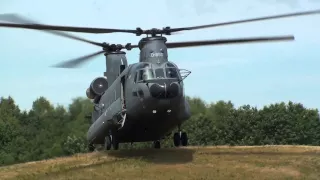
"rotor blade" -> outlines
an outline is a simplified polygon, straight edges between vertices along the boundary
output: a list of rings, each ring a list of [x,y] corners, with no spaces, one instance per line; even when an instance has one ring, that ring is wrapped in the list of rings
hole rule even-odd
[[[74,68],[78,67],[87,62],[91,59],[103,53],[105,51],[100,51],[98,52],[97,52],[84,56],[74,59],[68,60],[69,61],[64,61],[58,64],[52,66],[50,67],[63,68]]]
[[[320,10],[315,10],[311,11],[297,12],[295,13],[285,14],[270,16],[261,17],[257,18],[249,19],[234,21],[219,23],[204,25],[199,26],[195,26],[180,28],[172,28],[171,27],[170,32],[174,32],[188,30],[192,30],[208,28],[220,26],[237,24],[244,23],[260,21],[267,20],[283,18],[293,17],[298,16],[311,15],[320,14]]]
[[[0,21],[5,21],[14,23],[27,24],[31,25],[34,24],[40,24],[30,19],[25,18],[20,15],[14,14],[0,14]],[[102,43],[100,43],[84,39],[64,32],[52,31],[44,31],[52,34],[64,37],[71,39],[80,41],[88,43],[102,47],[103,47]]]
[[[294,40],[294,36],[275,36],[273,37],[256,37],[248,38],[228,39],[214,40],[198,41],[180,42],[166,43],[168,49],[169,48],[174,48],[193,47],[197,46],[216,45],[231,44],[248,43],[261,42],[280,41],[287,41]]]
[[[151,34],[149,33],[145,33],[148,31],[144,31],[138,28],[134,30],[122,29],[118,29],[96,28],[83,27],[65,26],[46,25],[40,24],[18,24],[0,23],[0,27],[17,28],[31,29],[42,30],[46,30],[67,31],[72,32],[93,33],[111,33],[118,32],[138,34]],[[290,17],[308,15],[319,14],[320,10],[315,10],[313,11],[309,11],[301,12],[286,14],[271,16],[242,20],[228,22],[211,24],[198,26],[185,27],[181,28],[171,28],[167,30],[163,31],[163,30],[159,32],[164,32],[168,31],[168,32],[172,33],[185,30],[193,30],[213,27],[243,23],[259,21],[263,20],[267,20]]]
[[[115,29],[98,28],[82,27],[64,26],[49,25],[39,24],[20,24],[0,23],[0,27],[17,28],[29,29],[42,30],[49,30],[64,31],[73,32],[92,33],[111,33],[115,32],[134,33],[134,35],[137,31],[138,30],[133,30]]]

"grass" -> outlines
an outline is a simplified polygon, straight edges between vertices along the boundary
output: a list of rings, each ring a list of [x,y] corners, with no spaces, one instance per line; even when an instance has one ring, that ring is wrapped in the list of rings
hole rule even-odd
[[[272,180],[293,179],[319,179],[320,175],[320,147],[298,146],[246,146],[238,147],[219,146],[215,147],[196,147],[163,149],[125,150],[105,152],[98,152],[86,154],[79,154],[71,157],[59,158],[42,161],[13,165],[0,168],[0,180],[10,179],[33,180],[39,179],[56,180],[80,179],[87,180],[92,179],[97,180],[102,179],[119,180],[117,179],[143,180],[200,179],[204,180],[221,179],[257,179],[261,180],[268,179]]]

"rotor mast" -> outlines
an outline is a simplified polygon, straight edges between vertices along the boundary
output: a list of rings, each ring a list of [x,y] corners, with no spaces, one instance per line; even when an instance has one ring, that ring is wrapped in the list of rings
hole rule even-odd
[[[103,43],[103,49],[105,53],[104,53],[106,60],[105,64],[106,66],[106,72],[104,72],[104,76],[107,77],[108,84],[111,85],[119,75],[120,71],[120,65],[125,65],[126,68],[128,65],[128,64],[125,51],[121,51],[124,47],[120,44],[111,44]]]
[[[168,61],[168,56],[166,43],[167,39],[164,37],[155,35],[151,37],[147,37],[143,38],[140,40],[138,45],[140,50],[140,57],[139,62],[149,62],[155,64],[161,64]]]

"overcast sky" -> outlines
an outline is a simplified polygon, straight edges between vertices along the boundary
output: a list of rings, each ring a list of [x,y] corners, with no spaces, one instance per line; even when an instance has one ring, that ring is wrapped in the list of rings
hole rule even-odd
[[[247,104],[260,107],[264,105],[281,101],[289,101],[300,102],[311,108],[320,108],[320,102],[320,70],[320,55],[319,51],[320,39],[320,15],[309,16],[221,27],[182,33],[168,37],[168,41],[198,40],[273,35],[295,35],[296,41],[286,42],[215,46],[169,50],[169,60],[174,62],[181,68],[191,70],[192,74],[185,80],[186,93],[191,96],[198,96],[209,102],[220,100],[231,100],[236,106]],[[117,28],[135,28],[139,26],[143,28],[155,27],[160,28],[167,26],[176,27],[197,25],[292,12],[308,10],[320,9],[320,3],[314,0],[289,1],[266,0],[262,1],[254,0],[160,0],[156,1],[144,0],[124,0],[120,1],[100,0],[88,0],[84,1],[72,0],[27,0],[0,0],[0,13],[17,13],[47,24]],[[94,46],[36,31],[4,28],[0,28],[0,45],[1,49],[0,58],[0,96],[12,96],[22,109],[29,109],[36,98],[40,96],[45,96],[53,103],[66,105],[70,103],[72,98],[85,95],[85,90],[94,78],[102,75],[105,68],[104,55],[100,56],[80,69],[55,69],[47,67],[60,61],[101,50]],[[121,43],[138,43],[139,39],[136,35],[119,33],[102,35],[78,33],[77,35],[100,42]],[[138,50],[133,50],[127,53],[129,63],[138,62]]]

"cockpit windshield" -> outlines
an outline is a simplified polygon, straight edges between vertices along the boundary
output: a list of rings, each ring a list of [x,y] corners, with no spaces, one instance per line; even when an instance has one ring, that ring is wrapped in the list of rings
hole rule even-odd
[[[179,78],[178,73],[176,68],[167,68],[165,69],[166,73],[166,77],[169,78]]]
[[[156,78],[158,79],[161,78],[159,79],[164,78],[165,78],[165,76],[163,68],[159,68],[155,69]]]
[[[179,72],[177,68],[172,63],[168,63],[164,66],[166,67],[159,68],[155,68],[148,64],[143,64],[139,67],[143,69],[141,69],[137,70],[137,73],[135,77],[135,82],[138,81],[145,81],[153,79],[159,79],[168,78],[179,79]]]
[[[179,78],[179,76],[178,71],[176,67],[173,63],[169,62],[167,64],[166,62],[165,74],[166,72],[166,77],[169,78]]]
[[[145,69],[140,69],[139,72],[139,76],[138,81],[142,81],[152,79],[156,78],[155,77],[153,70],[149,68],[143,68]]]

